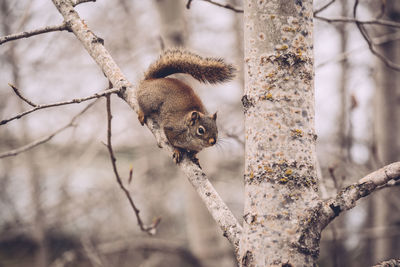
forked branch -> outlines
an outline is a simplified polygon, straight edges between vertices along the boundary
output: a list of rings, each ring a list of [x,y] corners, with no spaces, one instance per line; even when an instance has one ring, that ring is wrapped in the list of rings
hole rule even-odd
[[[88,105],[80,112],[72,118],[70,122],[49,135],[46,136],[30,143],[26,145],[16,149],[1,153],[0,154],[0,158],[10,157],[11,156],[15,156],[21,153],[25,152],[34,148],[51,140],[52,138],[66,129],[70,127],[73,127],[76,120],[84,113],[90,108],[93,106],[96,101],[94,101]]]
[[[10,84],[9,84],[17,95],[19,97],[25,102],[34,107],[26,111],[20,113],[11,117],[0,121],[0,125],[6,124],[7,123],[16,119],[20,119],[22,117],[38,110],[48,108],[72,104],[76,104],[93,99],[99,98],[105,96],[115,93],[119,93],[120,89],[118,88],[114,88],[98,93],[85,97],[81,98],[76,98],[71,100],[53,103],[40,105],[35,104],[30,100],[22,95],[18,88]]]

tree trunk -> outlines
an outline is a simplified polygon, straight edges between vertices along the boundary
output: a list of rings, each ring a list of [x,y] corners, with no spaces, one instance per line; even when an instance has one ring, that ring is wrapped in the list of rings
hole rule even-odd
[[[312,266],[318,254],[319,236],[307,236],[312,232],[305,229],[304,215],[306,211],[316,206],[318,202],[315,146],[316,136],[314,126],[313,49],[313,21],[312,1],[290,1],[286,0],[254,1],[248,0],[244,2],[245,62],[245,93],[242,99],[245,112],[245,136],[246,140],[245,159],[245,200],[243,233],[240,254],[242,266]]]

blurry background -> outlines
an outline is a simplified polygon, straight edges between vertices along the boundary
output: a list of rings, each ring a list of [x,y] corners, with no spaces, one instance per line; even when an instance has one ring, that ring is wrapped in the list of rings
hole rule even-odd
[[[115,180],[106,146],[106,120],[105,99],[100,99],[74,121],[74,127],[69,127],[56,135],[48,142],[20,155],[0,159],[0,266],[235,266],[235,260],[230,246],[183,175],[172,162],[171,156],[159,149],[150,131],[138,123],[136,114],[122,100],[112,96],[113,124],[113,143],[119,169],[125,184],[129,188],[145,222],[150,224],[157,216],[163,219],[154,238],[140,231],[128,202]],[[201,152],[199,156],[203,168],[221,196],[236,216],[242,222],[243,190],[242,184],[244,143],[241,99],[244,80],[242,65],[243,51],[242,14],[198,0],[193,1],[190,9],[185,9],[186,1],[172,0],[139,1],[116,0],[82,4],[75,8],[92,31],[105,40],[104,44],[133,85],[141,79],[143,73],[165,47],[184,46],[203,55],[221,57],[239,66],[238,76],[233,82],[215,86],[203,85],[185,76],[180,76],[197,90],[210,112],[218,111],[220,139],[217,145]],[[367,44],[353,23],[328,23],[315,19],[315,69],[317,149],[322,178],[321,194],[331,197],[337,190],[388,163],[400,160],[399,146],[400,110],[399,73],[388,68],[370,52]],[[65,32],[53,32],[0,45],[0,119],[6,119],[31,107],[19,99],[6,83],[12,83],[28,98],[38,105],[87,96],[105,89],[108,84],[99,68],[72,34]],[[369,266],[382,260],[400,256],[400,188],[381,189],[363,201],[354,209],[338,219],[325,230],[321,243],[320,266]],[[0,126],[0,153],[20,147],[55,132],[67,124],[90,103],[83,103],[42,110]],[[61,16],[51,2],[46,0],[0,0],[0,36],[61,23]],[[368,26],[369,34],[382,44],[378,50],[394,62],[400,63],[399,34],[395,27]],[[339,0],[318,15],[325,17],[351,17],[354,1]],[[382,0],[361,1],[358,13],[360,18],[371,19],[380,12]],[[388,1],[383,19],[400,21],[400,7],[397,0]],[[330,1],[315,0],[315,10]],[[128,172],[133,167],[133,181],[128,184]],[[230,4],[241,7],[241,0],[229,0]]]

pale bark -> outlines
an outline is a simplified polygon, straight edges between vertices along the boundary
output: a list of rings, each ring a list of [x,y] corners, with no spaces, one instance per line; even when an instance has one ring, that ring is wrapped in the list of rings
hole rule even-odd
[[[336,197],[325,201],[321,207],[318,219],[318,227],[322,229],[327,225],[342,212],[351,209],[356,205],[356,201],[363,197],[367,196],[381,186],[387,185],[399,179],[400,177],[400,162],[395,162],[369,174],[359,180],[359,182],[351,185],[341,190]]]
[[[310,233],[304,226],[304,213],[318,204],[315,144],[316,138],[314,126],[313,47],[312,1],[248,1],[244,3],[245,10],[244,15],[246,80],[245,93],[243,100],[245,111],[245,134],[246,141],[244,230],[240,254],[242,266],[312,266],[318,254],[319,232]]]
[[[138,112],[138,104],[134,92],[134,87],[125,77],[111,56],[105,48],[103,44],[103,40],[95,35],[82,20],[69,1],[57,0],[52,1],[64,18],[64,20],[72,31],[95,61],[101,68],[105,75],[113,85],[114,88],[121,88],[120,97],[127,102],[129,106]],[[234,216],[215,190],[200,167],[193,163],[188,158],[184,158],[178,166],[186,175],[205,204],[224,234],[230,241],[238,250],[240,235],[242,228]],[[155,123],[150,120],[146,125],[154,135],[159,145],[163,147],[172,155],[173,148],[168,144],[164,134]]]

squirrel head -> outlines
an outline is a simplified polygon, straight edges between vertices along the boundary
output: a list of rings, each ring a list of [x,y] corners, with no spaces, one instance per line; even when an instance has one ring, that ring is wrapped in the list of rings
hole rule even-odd
[[[202,113],[198,111],[190,111],[186,116],[186,122],[189,130],[188,133],[190,142],[186,148],[193,151],[199,151],[206,147],[212,146],[216,143],[218,136],[218,131],[216,123],[217,113],[215,113],[212,115],[207,115]]]

